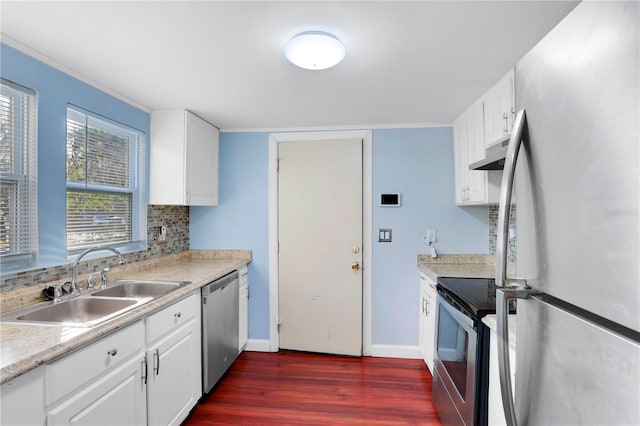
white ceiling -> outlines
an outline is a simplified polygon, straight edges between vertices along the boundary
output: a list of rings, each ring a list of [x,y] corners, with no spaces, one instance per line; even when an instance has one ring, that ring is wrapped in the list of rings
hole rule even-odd
[[[30,2],[4,0],[0,2],[2,41],[46,57],[100,86],[147,109],[188,108],[224,130],[247,129],[408,126],[449,123],[485,91],[574,7],[576,2],[542,1],[473,1],[469,2],[447,1],[347,1],[281,1],[138,1]],[[332,70],[306,71],[287,63],[281,49],[290,37],[305,30],[322,30],[334,33],[347,45],[347,59]]]

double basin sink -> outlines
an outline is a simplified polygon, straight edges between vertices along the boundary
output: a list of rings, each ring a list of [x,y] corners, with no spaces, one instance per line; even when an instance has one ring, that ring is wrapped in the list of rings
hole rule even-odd
[[[164,281],[118,280],[110,283],[109,288],[96,290],[92,293],[64,300],[58,303],[44,302],[6,313],[0,316],[0,321],[27,324],[56,325],[80,327],[91,327],[113,318],[160,297],[172,292],[189,283],[184,281]]]

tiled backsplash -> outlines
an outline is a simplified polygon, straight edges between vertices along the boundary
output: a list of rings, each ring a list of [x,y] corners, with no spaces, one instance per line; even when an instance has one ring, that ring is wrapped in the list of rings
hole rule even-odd
[[[148,205],[147,234],[148,247],[146,251],[132,253],[124,255],[127,263],[150,259],[166,255],[189,250],[189,207],[181,206]],[[21,288],[71,277],[71,263],[59,266],[32,270],[9,275],[0,282],[0,293]],[[117,262],[114,256],[80,263],[78,270],[80,275],[100,270],[108,266],[116,266]],[[167,241],[163,243],[157,242],[158,229],[161,225],[167,227]]]
[[[499,206],[489,206],[489,253],[494,257],[496,253],[498,219]],[[514,266],[517,258],[516,241],[515,229],[516,225],[516,206],[512,205],[509,221],[509,227],[512,231],[513,238],[509,238],[509,246],[507,254],[508,263],[512,266]]]

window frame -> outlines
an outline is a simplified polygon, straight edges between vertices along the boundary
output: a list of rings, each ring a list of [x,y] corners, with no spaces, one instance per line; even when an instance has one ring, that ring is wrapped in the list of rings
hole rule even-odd
[[[15,241],[8,253],[0,254],[0,264],[3,270],[21,269],[37,263],[38,255],[38,218],[37,209],[38,187],[38,152],[38,102],[37,91],[13,82],[5,78],[1,78],[4,96],[12,97],[14,101],[12,119],[12,136],[11,159],[12,171],[0,173],[0,186],[4,189],[11,187],[15,195],[9,208],[10,222],[15,225],[9,234],[13,236],[9,241]]]
[[[85,117],[84,123],[85,129],[94,126],[111,133],[116,133],[133,137],[129,145],[129,185],[124,187],[86,182],[88,172],[86,162],[84,170],[85,174],[84,182],[66,180],[67,165],[65,159],[65,200],[70,192],[77,192],[91,194],[109,194],[116,195],[129,194],[131,198],[129,221],[130,237],[127,241],[96,243],[87,242],[80,247],[69,248],[68,243],[69,232],[68,225],[68,211],[65,211],[65,247],[68,260],[71,261],[88,248],[98,245],[106,245],[117,248],[124,253],[147,250],[147,207],[146,199],[147,195],[146,162],[147,153],[145,133],[128,125],[120,123],[72,104],[68,104],[65,124],[67,128],[70,117],[70,110],[75,115],[79,114]],[[103,257],[105,253],[97,252],[96,254],[88,255],[87,259]],[[66,134],[65,130],[65,146],[67,145]],[[89,142],[85,141],[85,149]]]

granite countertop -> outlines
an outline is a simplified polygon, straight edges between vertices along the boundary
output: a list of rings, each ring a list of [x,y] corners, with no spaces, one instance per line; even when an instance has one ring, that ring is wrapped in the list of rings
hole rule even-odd
[[[152,279],[191,281],[190,284],[117,317],[93,327],[89,328],[7,323],[0,322],[0,384],[41,365],[51,361],[116,330],[120,329],[167,305],[180,299],[216,279],[251,262],[251,251],[215,251],[190,251],[115,268],[110,275],[111,279]],[[22,294],[13,295],[9,292],[2,295],[5,300],[4,309],[13,301],[12,309],[19,307],[25,299],[34,300],[34,295],[26,297]],[[34,286],[33,291],[41,292],[42,286]],[[15,293],[26,293],[24,290]]]
[[[485,254],[467,254],[463,255],[457,254],[447,254],[439,255],[435,258],[432,258],[428,255],[418,254],[418,269],[434,280],[439,277],[486,278],[495,278],[495,269],[492,256]]]

